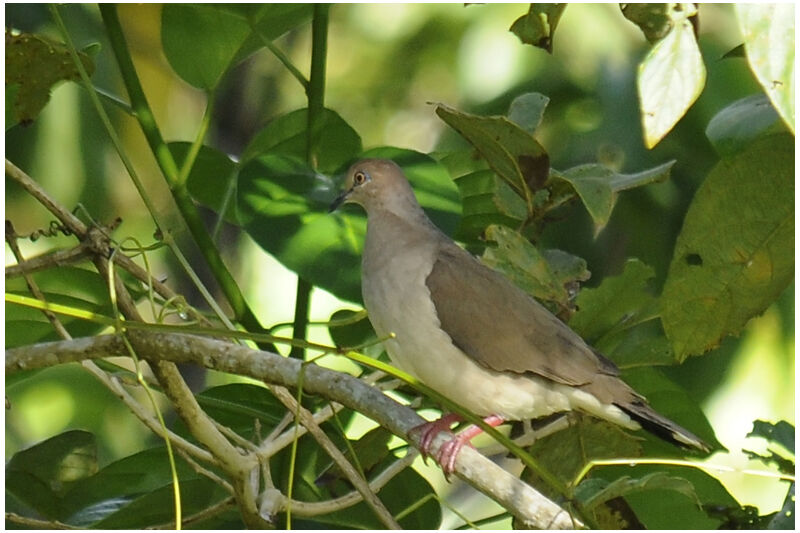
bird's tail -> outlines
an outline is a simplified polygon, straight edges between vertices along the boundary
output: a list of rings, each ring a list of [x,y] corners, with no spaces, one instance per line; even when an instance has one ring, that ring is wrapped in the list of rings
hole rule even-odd
[[[638,399],[625,405],[615,404],[622,410],[642,426],[642,428],[663,439],[683,447],[695,448],[704,452],[708,452],[711,450],[710,446],[701,439],[689,431],[656,412],[644,402]]]

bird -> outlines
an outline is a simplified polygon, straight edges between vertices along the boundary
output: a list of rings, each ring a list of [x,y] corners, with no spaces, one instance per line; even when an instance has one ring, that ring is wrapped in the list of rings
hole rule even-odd
[[[633,430],[642,428],[674,444],[707,452],[711,448],[694,434],[652,409],[644,398],[624,382],[616,365],[591,346],[535,299],[454,242],[429,219],[418,202],[409,181],[396,163],[386,159],[365,159],[352,164],[345,176],[343,191],[330,206],[330,213],[346,202],[358,204],[367,212],[367,228],[362,257],[362,297],[369,319],[394,365],[444,396],[480,416],[492,427],[511,421],[534,419],[565,411],[578,410]],[[482,430],[472,425],[440,446],[436,459],[448,477],[454,470],[458,451]],[[427,457],[434,437],[461,418],[452,413],[420,426],[420,451]]]

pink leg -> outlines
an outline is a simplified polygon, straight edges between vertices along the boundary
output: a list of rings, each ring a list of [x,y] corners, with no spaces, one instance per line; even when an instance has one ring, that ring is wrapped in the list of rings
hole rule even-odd
[[[411,432],[420,431],[420,441],[419,448],[425,460],[430,454],[430,447],[436,435],[443,431],[449,432],[450,428],[452,424],[461,420],[460,416],[451,412],[450,414],[443,416],[437,420],[432,422],[427,422],[411,429]]]
[[[438,453],[437,460],[446,476],[449,479],[450,474],[454,471],[456,458],[462,447],[466,444],[470,444],[471,439],[479,434],[483,431],[479,426],[471,425],[465,429],[451,440],[443,444]],[[485,418],[483,421],[492,427],[500,426],[506,419],[498,415],[492,415]]]

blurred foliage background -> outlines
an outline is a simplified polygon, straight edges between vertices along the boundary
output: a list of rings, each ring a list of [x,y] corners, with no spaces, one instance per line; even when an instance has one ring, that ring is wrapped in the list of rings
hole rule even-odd
[[[607,227],[596,237],[588,214],[576,203],[561,221],[548,227],[542,246],[559,248],[586,259],[592,274],[588,287],[621,270],[626,257],[637,257],[656,269],[656,291],[664,281],[675,241],[691,198],[718,157],[703,133],[712,115],[733,101],[761,90],[743,58],[722,59],[722,55],[742,42],[731,5],[705,4],[700,7],[699,41],[708,72],[706,88],[687,114],[653,151],[643,145],[635,83],[636,66],[649,48],[639,29],[622,17],[617,5],[591,4],[570,5],[559,23],[552,55],[523,44],[507,29],[528,5],[396,4],[347,4],[332,7],[327,65],[326,106],[335,110],[360,133],[365,148],[392,145],[426,153],[465,145],[434,113],[432,103],[440,102],[480,114],[504,114],[514,96],[534,90],[551,98],[537,138],[549,153],[554,169],[596,161],[628,173],[676,159],[670,180],[622,194]],[[6,157],[27,172],[66,206],[83,206],[101,223],[122,217],[121,232],[151,243],[154,227],[113,150],[82,88],[65,82],[53,91],[50,104],[31,126],[16,126],[6,134]],[[759,468],[739,452],[754,419],[794,421],[794,285],[762,317],[752,320],[741,338],[727,338],[716,351],[664,371],[702,402],[719,439],[732,453],[724,458],[735,468]],[[62,366],[45,371],[23,384],[5,383],[13,406],[6,413],[6,456],[71,426],[98,433],[102,462],[124,456],[156,441],[103,387],[78,367]],[[235,68],[218,93],[209,143],[235,157],[268,119],[306,105],[303,90],[274,56],[262,49]],[[160,47],[160,6],[125,4],[118,9],[136,65],[161,130],[168,141],[193,139],[201,118],[206,95],[181,81],[170,68]],[[296,278],[238,230],[223,228],[223,254],[263,324],[292,321]],[[96,7],[71,3],[60,10],[78,48],[100,39],[93,83],[113,94],[124,94]],[[168,214],[172,201],[136,123],[127,115],[112,109],[112,117],[143,180]],[[775,482],[740,474],[719,474],[721,480],[740,501],[756,505],[763,514],[779,508],[782,488]],[[13,184],[6,182],[6,215],[22,234],[48,226],[48,214]],[[6,4],[6,27],[58,37],[44,5]],[[300,66],[308,62],[310,28],[306,25],[281,37],[276,43]],[[310,319],[323,321],[345,304],[315,288]],[[151,255],[158,278],[180,283],[165,252]],[[27,256],[55,244],[51,238],[46,243],[19,242]],[[230,377],[197,373],[197,385],[221,383]],[[312,339],[326,340],[325,328],[312,329]],[[178,219],[173,221],[179,239],[181,232]],[[758,443],[748,442],[746,448],[758,450]],[[175,290],[191,295],[188,285]],[[6,247],[6,264],[14,259]]]

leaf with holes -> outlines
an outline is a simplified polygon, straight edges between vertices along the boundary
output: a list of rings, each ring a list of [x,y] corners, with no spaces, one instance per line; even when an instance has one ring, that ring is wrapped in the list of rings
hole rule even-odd
[[[661,298],[661,313],[665,331],[680,361],[691,355],[701,354],[717,346],[725,335],[737,335],[751,318],[763,312],[794,279],[794,137],[788,133],[761,138],[742,153],[721,161],[713,168],[693,199],[678,237]]]

